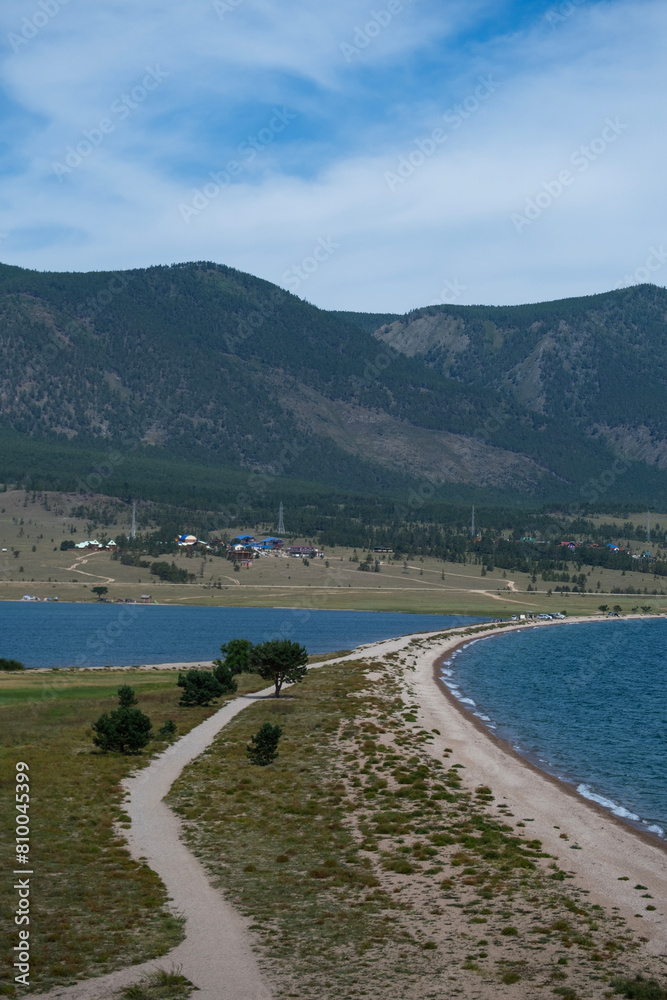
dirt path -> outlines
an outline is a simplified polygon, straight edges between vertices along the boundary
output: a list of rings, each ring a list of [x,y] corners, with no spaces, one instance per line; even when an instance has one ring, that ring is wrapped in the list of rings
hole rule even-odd
[[[78,568],[79,565],[87,564],[88,560],[91,556],[90,553],[84,557],[77,558],[71,566],[67,568],[67,571],[80,573],[78,574],[89,576],[99,580],[104,584],[110,584],[115,582],[115,578],[107,577],[97,574],[89,573]]]
[[[186,938],[167,956],[68,987],[59,987],[45,994],[31,994],[35,999],[106,1000],[116,991],[134,982],[157,966],[168,968],[173,964],[182,966],[182,973],[198,987],[197,1000],[270,1000],[272,994],[259,969],[248,923],[209,882],[202,866],[180,840],[180,822],[162,800],[183,769],[207,748],[221,729],[253,700],[269,696],[272,688],[257,694],[236,698],[161,754],[149,766],[123,782],[128,795],[125,806],[133,824],[126,834],[132,856],[145,861],[161,878],[172,901],[173,909],[186,917]]]

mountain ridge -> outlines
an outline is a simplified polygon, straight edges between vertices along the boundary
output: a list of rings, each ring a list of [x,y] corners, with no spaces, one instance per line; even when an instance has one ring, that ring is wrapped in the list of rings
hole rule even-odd
[[[583,298],[516,307],[430,306],[399,316],[324,311],[261,279],[208,261],[117,272],[37,272],[0,264],[0,423],[6,434],[72,448],[140,448],[147,454],[286,477],[373,494],[428,484],[440,495],[478,489],[496,495],[549,499],[578,496],[584,484],[622,458],[634,469],[632,492],[653,496],[667,484],[667,359],[667,291],[650,285]]]

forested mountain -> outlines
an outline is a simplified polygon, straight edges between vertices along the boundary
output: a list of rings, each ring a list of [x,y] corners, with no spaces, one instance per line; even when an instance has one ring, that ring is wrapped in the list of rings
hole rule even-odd
[[[94,467],[109,453],[132,455],[133,466],[178,461],[180,467],[240,470],[366,493],[394,493],[423,484],[442,497],[577,498],[592,478],[604,476],[621,454],[631,463],[632,475],[614,474],[612,493],[620,498],[654,501],[667,482],[666,366],[667,362],[667,292],[650,285],[588,298],[510,308],[437,306],[401,316],[325,312],[258,278],[207,262],[112,273],[42,273],[0,265],[0,419],[4,432],[4,480],[47,484],[54,454],[62,471],[67,466]]]

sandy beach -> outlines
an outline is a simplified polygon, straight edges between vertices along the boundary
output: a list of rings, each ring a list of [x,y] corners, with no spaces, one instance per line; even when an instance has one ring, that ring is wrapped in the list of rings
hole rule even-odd
[[[409,694],[420,707],[417,726],[429,731],[437,728],[442,735],[435,737],[431,752],[440,760],[446,746],[453,748],[453,757],[464,765],[463,777],[467,786],[490,785],[497,803],[504,802],[516,819],[526,822],[525,835],[541,839],[546,851],[558,857],[560,866],[577,878],[574,884],[588,891],[590,901],[608,907],[617,907],[636,931],[648,939],[647,949],[653,955],[666,955],[667,948],[667,845],[652,835],[636,830],[600,806],[583,798],[571,787],[535,767],[513,750],[510,745],[495,736],[452,695],[440,679],[439,664],[459,646],[471,641],[469,636],[462,642],[461,629],[447,639],[424,643],[415,663],[416,671],[409,683]],[[657,910],[638,914],[645,907],[635,885],[647,886]],[[591,621],[587,619],[570,619],[566,622],[549,622],[540,627],[566,626],[573,621]]]

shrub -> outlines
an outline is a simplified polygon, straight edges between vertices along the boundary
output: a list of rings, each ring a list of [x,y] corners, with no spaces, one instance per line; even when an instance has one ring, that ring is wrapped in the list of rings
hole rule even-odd
[[[169,741],[175,737],[177,730],[177,725],[173,720],[169,719],[160,727],[157,734],[158,738],[165,741]]]
[[[655,980],[645,980],[642,976],[638,976],[633,980],[619,978],[612,980],[611,984],[617,994],[621,994],[630,1000],[667,1000],[667,989],[663,987]]]
[[[249,640],[243,639],[233,639],[220,647],[224,662],[234,675],[244,672],[251,672],[251,663],[250,661],[253,645]],[[215,660],[215,665],[220,664],[222,660]]]
[[[179,704],[185,706],[199,705],[206,706],[223,694],[223,687],[213,673],[204,670],[190,669],[184,674],[179,674],[177,685],[184,689]]]
[[[246,749],[247,755],[251,763],[260,766],[266,766],[272,763],[277,757],[277,749],[279,740],[282,734],[282,730],[279,725],[273,726],[266,721],[252,738]]]
[[[26,669],[25,665],[20,661],[14,659],[0,658],[0,671],[21,671]]]
[[[150,718],[136,708],[125,708],[121,707],[109,713],[103,713],[92,726],[94,732],[93,741],[104,753],[110,751],[127,754],[136,753],[145,747],[152,738],[152,728]]]
[[[118,690],[119,707],[124,708],[130,708],[138,704],[138,699],[136,698],[134,690],[128,685],[122,685]]]
[[[232,693],[236,692],[238,685],[233,675],[234,672],[227,662],[218,659],[214,661],[214,667],[213,674],[220,685],[222,689],[222,693]]]

